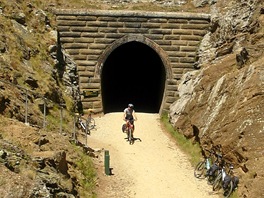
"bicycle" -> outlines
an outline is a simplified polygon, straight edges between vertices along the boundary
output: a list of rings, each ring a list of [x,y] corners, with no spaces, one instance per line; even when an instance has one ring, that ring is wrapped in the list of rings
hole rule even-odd
[[[134,130],[134,124],[131,123],[136,120],[134,120],[134,119],[132,120],[126,120],[126,124],[123,124],[122,128],[123,132],[125,132],[127,135],[127,139],[129,143],[129,144],[133,144],[134,142],[133,132]]]
[[[218,166],[219,161],[219,156],[222,156],[218,154],[213,150],[209,150],[205,149],[208,153],[209,151],[209,155],[205,157],[205,159],[199,162],[196,166],[194,170],[194,176],[199,179],[205,179],[207,176],[208,182],[208,183],[212,185],[217,175],[217,172],[219,165]],[[217,157],[216,161],[213,164],[212,161],[213,161],[212,157],[213,155]]]
[[[88,115],[88,118],[87,119],[83,118],[85,117],[79,116],[77,119],[76,125],[79,130],[81,130],[87,134],[90,135],[90,130],[94,129],[95,125],[95,120],[90,116],[92,115]]]
[[[216,178],[213,184],[213,191],[219,191],[221,189],[223,190],[223,194],[225,198],[228,198],[230,196],[234,189],[233,187],[234,185],[232,179],[230,175],[231,170],[233,170],[233,166],[234,165],[230,164],[229,169],[229,171],[226,170],[226,166],[224,165],[228,164],[222,159],[221,165],[221,169],[220,169]]]

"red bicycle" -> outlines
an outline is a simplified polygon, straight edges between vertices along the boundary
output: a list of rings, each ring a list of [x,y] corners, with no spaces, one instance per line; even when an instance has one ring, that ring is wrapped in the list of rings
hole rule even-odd
[[[133,131],[134,133],[134,124],[132,124],[134,120],[134,119],[132,120],[126,120],[126,124],[123,124],[122,128],[123,132],[125,132],[127,135],[127,139],[129,142],[129,144],[133,144],[134,142]]]

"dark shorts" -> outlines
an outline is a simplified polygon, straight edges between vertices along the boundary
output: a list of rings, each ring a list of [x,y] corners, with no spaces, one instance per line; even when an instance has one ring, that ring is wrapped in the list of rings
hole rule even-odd
[[[133,116],[131,119],[131,117],[127,117],[124,119],[129,120],[130,123],[133,124],[134,124]]]

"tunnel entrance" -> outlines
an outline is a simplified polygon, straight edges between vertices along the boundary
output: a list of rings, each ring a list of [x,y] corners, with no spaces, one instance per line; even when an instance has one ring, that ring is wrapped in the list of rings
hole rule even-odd
[[[136,112],[158,113],[160,109],[162,102],[165,87],[166,73],[165,68],[158,54],[150,47],[140,42],[133,41],[124,44],[116,48],[107,58],[102,69],[101,78],[102,101],[104,113],[115,112],[121,112],[130,103],[134,104]]]

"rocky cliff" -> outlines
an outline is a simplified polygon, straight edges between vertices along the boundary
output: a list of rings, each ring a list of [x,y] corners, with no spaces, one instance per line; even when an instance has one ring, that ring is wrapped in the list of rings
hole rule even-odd
[[[212,20],[211,31],[205,36],[200,48],[200,58],[196,65],[198,69],[197,71],[186,73],[179,85],[179,92],[180,98],[171,106],[169,115],[170,120],[174,127],[188,138],[192,138],[194,141],[199,142],[203,149],[220,148],[224,158],[235,165],[235,174],[239,176],[241,181],[239,189],[239,197],[263,197],[263,170],[262,165],[264,161],[263,152],[264,129],[263,127],[264,119],[263,115],[264,109],[264,67],[263,63],[264,59],[263,49],[264,41],[264,9],[262,1],[226,1],[216,1],[210,5]]]

